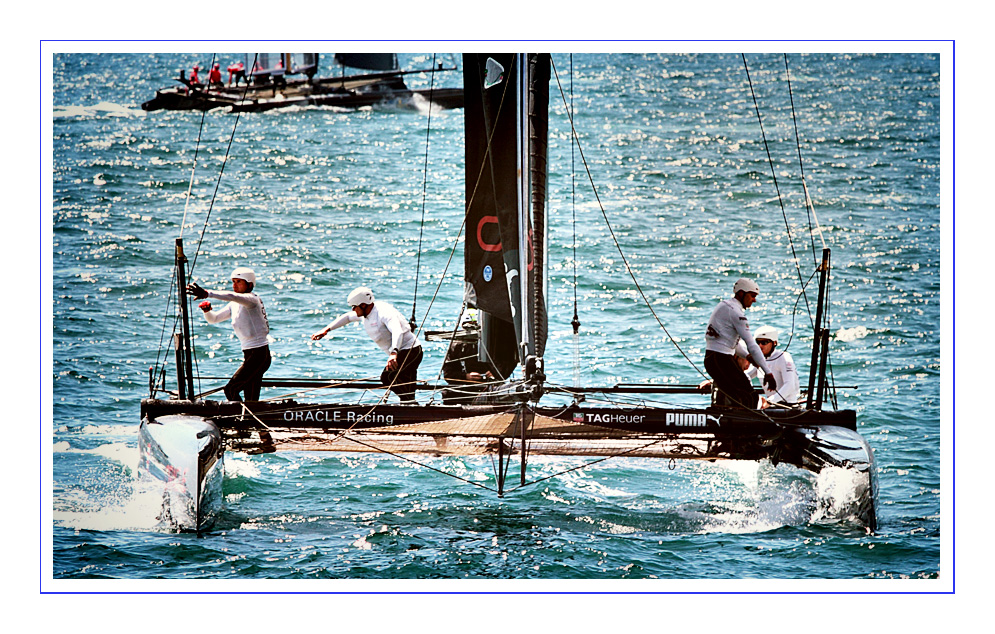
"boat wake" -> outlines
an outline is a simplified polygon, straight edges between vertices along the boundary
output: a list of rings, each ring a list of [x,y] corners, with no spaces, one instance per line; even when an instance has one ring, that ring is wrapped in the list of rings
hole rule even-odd
[[[815,489],[817,496],[817,508],[812,522],[845,522],[849,521],[860,522],[870,511],[866,506],[873,502],[873,494],[869,492],[872,487],[871,478],[873,477],[869,472],[830,466],[823,469],[816,478]]]
[[[52,446],[55,453],[69,454],[83,466],[82,472],[90,474],[70,490],[63,490],[53,511],[54,526],[78,530],[109,531],[153,531],[158,529],[163,496],[162,487],[137,478],[139,457],[137,447],[123,443],[107,443],[92,449],[73,449],[68,442],[62,441]],[[52,487],[59,491],[60,483],[54,482]]]
[[[53,118],[84,118],[121,117],[129,118],[142,116],[146,116],[145,112],[139,108],[132,108],[118,104],[107,102],[101,102],[97,104],[85,106],[75,106],[71,105],[57,106],[53,108]]]
[[[569,472],[552,480],[541,494],[548,502],[572,506],[584,498],[584,504],[601,504],[601,513],[607,513],[637,532],[645,530],[679,534],[744,534],[768,532],[786,527],[843,523],[863,524],[861,502],[865,498],[866,474],[855,469],[827,468],[817,474],[787,464],[773,465],[768,461],[678,462],[671,471],[652,460],[632,459],[627,467],[616,466]],[[569,462],[555,459],[535,460],[531,463],[546,475],[569,466]],[[603,505],[616,508],[612,513]],[[606,477],[601,470],[613,472]]]
[[[869,335],[878,333],[884,330],[871,330],[863,326],[855,326],[857,327],[845,328],[840,328],[835,335],[836,339],[841,342],[850,343],[868,337]]]
[[[407,107],[409,109],[413,108],[417,110],[419,114],[426,115],[430,113],[434,116],[447,110],[440,105],[432,101],[420,94],[412,94],[412,95]]]
[[[138,448],[131,444],[118,442],[106,443],[91,449],[74,449],[66,440],[53,444],[53,452],[68,455],[81,465],[80,471],[89,475],[83,478],[70,490],[62,490],[58,482],[53,483],[53,489],[59,493],[57,505],[53,509],[53,526],[75,530],[157,532],[172,532],[196,522],[196,514],[189,496],[180,483],[174,482],[167,483],[142,475],[139,470],[140,454]]]
[[[698,527],[696,532],[741,534],[765,532],[785,527],[832,523],[847,523],[864,524],[862,502],[865,498],[867,475],[856,470],[828,467],[816,474],[788,465],[775,466],[768,462],[735,461],[704,466],[694,478],[694,487],[700,490],[712,490],[712,502],[683,505],[678,510],[684,519]]]
[[[716,533],[744,534],[765,532],[788,526],[806,525],[812,518],[816,505],[810,474],[791,467],[776,467],[767,462],[732,461],[732,462],[692,466],[690,475],[695,489],[702,493],[703,501],[683,504],[678,510],[681,517],[699,534]]]

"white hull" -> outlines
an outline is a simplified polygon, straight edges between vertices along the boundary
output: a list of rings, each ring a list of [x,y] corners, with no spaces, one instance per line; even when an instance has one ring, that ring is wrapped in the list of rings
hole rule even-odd
[[[199,416],[172,415],[158,418],[151,422],[146,418],[142,421],[139,434],[140,457],[139,474],[142,478],[158,480],[163,483],[163,504],[159,522],[166,528],[187,531],[199,531],[210,527],[222,507],[223,449],[220,430],[212,421]]]

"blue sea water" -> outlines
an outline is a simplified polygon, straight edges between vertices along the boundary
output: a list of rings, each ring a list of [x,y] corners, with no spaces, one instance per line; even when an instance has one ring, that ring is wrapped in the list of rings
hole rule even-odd
[[[550,334],[546,364],[552,384],[602,385],[620,382],[697,383],[707,316],[740,275],[757,279],[763,295],[750,312],[751,325],[774,324],[807,379],[812,334],[799,279],[808,280],[823,243],[832,249],[832,370],[842,408],[853,409],[878,461],[879,531],[821,518],[816,500],[827,489],[846,485],[843,474],[814,476],[783,465],[667,463],[615,458],[502,497],[389,455],[323,453],[227,454],[224,513],[212,531],[202,536],[162,532],[156,528],[157,490],[137,481],[138,402],[148,393],[148,368],[161,362],[174,239],[182,234],[202,285],[222,288],[236,265],[254,266],[272,327],[274,362],[268,375],[361,378],[379,375],[380,353],[355,325],[315,344],[308,337],[345,309],[347,291],[363,283],[431,329],[452,328],[462,297],[461,231],[463,203],[462,110],[296,108],[259,114],[144,112],[139,106],[182,68],[210,63],[211,54],[56,54],[54,61],[52,280],[51,563],[54,580],[218,580],[346,580],[468,580],[460,590],[482,590],[484,580],[646,580],[638,586],[609,586],[614,590],[669,591],[673,580],[865,580],[863,592],[886,588],[870,581],[938,579],[940,568],[940,63],[937,54],[790,55],[790,95],[781,54],[746,56],[763,124],[763,137],[742,57],[737,54],[554,54],[550,148]],[[228,377],[241,358],[229,324],[213,326],[195,320],[198,369],[204,377]],[[483,484],[493,478],[490,458],[418,458],[425,464]],[[533,458],[535,479],[585,463],[582,458]],[[445,345],[427,343],[420,379],[437,378]],[[799,152],[821,231],[812,236],[799,173]],[[582,151],[572,150],[565,103],[572,103]],[[426,68],[433,54],[403,54],[402,67]],[[575,295],[582,328],[576,339],[570,327]],[[671,343],[643,301],[643,293],[675,341]],[[452,72],[435,85],[458,86],[461,78]],[[428,88],[428,75],[414,75],[408,85]],[[316,582],[304,591],[345,588]],[[629,276],[615,239],[639,284]]]

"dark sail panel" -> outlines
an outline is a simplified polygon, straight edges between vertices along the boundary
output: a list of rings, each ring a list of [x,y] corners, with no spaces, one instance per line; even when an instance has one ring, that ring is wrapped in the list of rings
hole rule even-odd
[[[514,325],[510,322],[496,318],[485,311],[479,311],[480,335],[478,347],[478,361],[490,364],[498,379],[503,380],[510,376],[518,364],[519,360]]]
[[[334,58],[340,64],[354,68],[381,71],[388,71],[397,69],[398,67],[395,54],[389,53],[335,53]]]
[[[481,312],[496,320],[513,324],[519,298],[517,192],[517,111],[518,97],[515,56],[511,54],[465,54],[464,59],[464,93],[466,164],[466,208],[465,275],[471,300]],[[496,325],[482,333],[485,351],[494,360],[510,358],[518,359],[517,342],[521,339],[517,324],[514,330]],[[500,330],[500,341],[494,340]]]
[[[516,176],[516,114],[517,92],[513,77],[514,55],[466,54],[464,58],[464,93],[466,160],[466,212],[465,279],[473,288],[477,308],[505,321],[513,321],[505,267],[507,252],[514,252],[517,259]],[[513,266],[517,272],[517,260]]]

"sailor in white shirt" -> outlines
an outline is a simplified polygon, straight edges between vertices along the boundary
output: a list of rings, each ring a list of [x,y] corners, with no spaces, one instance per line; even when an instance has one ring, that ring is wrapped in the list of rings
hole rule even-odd
[[[271,356],[268,346],[269,325],[264,305],[261,299],[253,290],[256,280],[253,270],[246,267],[238,267],[231,274],[233,291],[207,291],[195,283],[188,285],[187,290],[198,299],[211,298],[229,302],[219,311],[212,311],[209,301],[200,304],[207,321],[212,324],[231,319],[234,331],[240,342],[244,357],[243,362],[225,387],[224,392],[228,400],[239,401],[239,393],[244,392],[246,402],[259,400],[262,378],[271,363]]]
[[[792,356],[786,351],[775,351],[779,336],[779,330],[770,326],[762,326],[756,331],[755,340],[764,355],[767,366],[776,379],[776,389],[764,388],[766,400],[771,404],[793,404],[798,402],[800,397],[800,380]],[[763,382],[764,371],[752,365],[747,372],[747,377],[759,376]]]
[[[734,297],[720,302],[711,315],[706,333],[705,369],[714,381],[714,387],[721,392],[732,406],[755,409],[762,403],[754,394],[752,385],[735,358],[737,344],[742,340],[745,344],[752,363],[765,371],[764,385],[776,390],[776,380],[765,361],[765,357],[750,332],[745,312],[756,300],[760,290],[755,282],[746,278],[741,278],[734,285]]]
[[[320,340],[331,331],[356,321],[362,321],[364,329],[373,340],[388,356],[388,361],[381,375],[381,382],[398,395],[402,402],[415,402],[417,369],[422,359],[422,351],[421,344],[400,312],[387,302],[376,301],[371,290],[365,287],[358,287],[347,297],[352,310],[339,316],[322,330],[312,335],[312,340]]]

